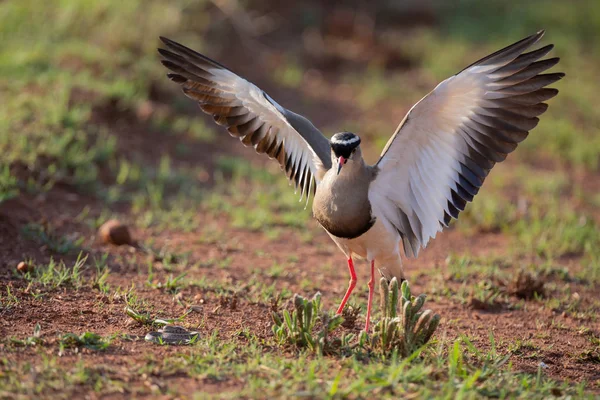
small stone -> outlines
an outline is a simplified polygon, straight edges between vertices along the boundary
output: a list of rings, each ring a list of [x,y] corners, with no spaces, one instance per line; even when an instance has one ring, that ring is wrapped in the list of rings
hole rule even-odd
[[[33,271],[33,266],[30,265],[22,261],[17,265],[17,271],[23,274],[27,273],[28,272]]]
[[[99,228],[99,234],[103,242],[103,243],[117,245],[117,246],[124,245],[133,245],[132,238],[128,227],[117,220],[110,220],[105,223]]]

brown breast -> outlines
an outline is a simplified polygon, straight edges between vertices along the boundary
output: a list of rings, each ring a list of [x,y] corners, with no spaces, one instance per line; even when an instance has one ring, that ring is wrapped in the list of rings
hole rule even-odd
[[[371,207],[368,197],[369,186],[375,173],[372,168],[363,165],[363,168],[337,175],[331,170],[327,173],[317,189],[313,203],[313,215],[322,226],[331,234],[339,238],[353,239],[367,232],[375,224],[375,219],[371,214]]]

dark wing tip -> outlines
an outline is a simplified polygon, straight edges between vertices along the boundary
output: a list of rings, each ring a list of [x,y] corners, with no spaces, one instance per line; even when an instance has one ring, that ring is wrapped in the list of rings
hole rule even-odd
[[[230,69],[218,62],[192,49],[172,40],[162,36],[159,36],[160,40],[171,50],[173,55],[185,58],[189,61],[195,63],[206,63],[215,68],[219,68],[224,69],[230,71]]]
[[[168,44],[173,43],[173,41],[163,36],[159,36],[159,39],[166,45],[170,45]]]
[[[168,73],[167,76],[169,79],[175,82],[180,84],[184,83],[188,81],[188,79],[178,74],[174,73]]]
[[[158,48],[157,50],[160,55],[167,58],[171,57],[175,54],[170,51],[162,48]]]
[[[176,68],[180,67],[179,66],[173,62],[169,60],[162,59],[161,61],[160,59],[161,64],[167,68],[173,70]]]

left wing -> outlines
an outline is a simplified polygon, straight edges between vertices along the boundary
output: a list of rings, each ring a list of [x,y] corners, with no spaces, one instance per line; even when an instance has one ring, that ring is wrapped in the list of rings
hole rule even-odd
[[[555,96],[559,91],[544,87],[564,77],[563,73],[539,74],[555,65],[560,60],[556,58],[537,61],[552,49],[552,44],[528,53],[522,53],[539,40],[545,32],[541,31],[480,60],[441,83],[411,109],[385,147],[377,166],[379,171],[369,190],[369,198],[374,211],[388,226],[397,230],[402,238],[406,256],[417,256],[420,249],[465,208],[466,203],[472,201],[492,167],[506,158],[539,122],[537,117],[547,110],[545,101]]]
[[[162,64],[172,71],[167,76],[181,86],[184,93],[190,98],[198,102],[204,112],[213,116],[216,123],[225,126],[231,135],[238,138],[246,146],[253,146],[258,153],[263,153],[277,160],[301,194],[301,199],[306,194],[307,200],[316,187],[325,171],[331,167],[329,140],[306,118],[282,107],[257,86],[237,75],[222,65],[197,52],[169,39],[160,37],[168,49],[158,49],[159,53],[163,56]]]

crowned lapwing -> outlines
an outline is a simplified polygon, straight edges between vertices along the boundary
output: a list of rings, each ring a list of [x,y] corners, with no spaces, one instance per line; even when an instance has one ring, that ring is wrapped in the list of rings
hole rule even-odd
[[[472,201],[492,167],[506,158],[539,122],[538,118],[548,107],[545,102],[559,92],[546,86],[563,78],[563,73],[541,74],[558,63],[558,57],[541,60],[554,46],[548,45],[530,52],[524,52],[541,39],[545,32],[541,31],[476,62],[443,82],[411,108],[389,140],[376,164],[368,166],[362,158],[360,137],[350,132],[335,133],[329,141],[308,119],[284,108],[259,88],[213,60],[169,39],[161,38],[168,49],[159,49],[164,66],[171,70],[167,77],[180,85],[187,96],[199,103],[201,109],[246,145],[277,160],[300,193],[300,198],[314,196],[312,210],[315,218],[346,256],[351,279],[346,293],[337,311],[341,313],[356,284],[353,256],[365,257],[370,263],[371,273],[365,329],[368,333],[373,293],[375,262],[383,277],[404,279],[400,249],[409,257],[416,257],[421,249]]]

